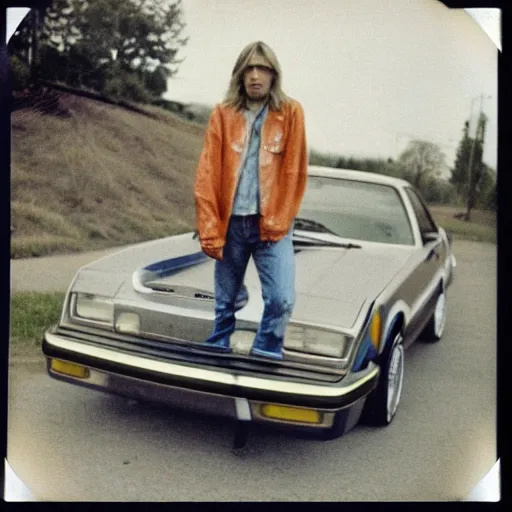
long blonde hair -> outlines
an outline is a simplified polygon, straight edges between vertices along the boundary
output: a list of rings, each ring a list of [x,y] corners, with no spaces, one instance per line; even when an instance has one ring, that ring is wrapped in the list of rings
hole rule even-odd
[[[257,41],[250,44],[245,47],[240,54],[234,66],[229,85],[224,101],[225,104],[238,110],[244,109],[246,97],[243,80],[243,76],[246,68],[252,56],[256,53],[268,60],[273,68],[273,75],[271,87],[269,93],[269,105],[271,109],[276,110],[280,109],[281,102],[285,102],[289,99],[282,89],[282,74],[280,65],[274,52],[268,45],[261,41]]]

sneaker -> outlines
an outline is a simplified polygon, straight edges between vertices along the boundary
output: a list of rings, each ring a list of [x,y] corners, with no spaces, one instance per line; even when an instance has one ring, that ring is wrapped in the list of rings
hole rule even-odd
[[[229,345],[221,341],[216,341],[218,342],[206,342],[201,346],[204,348],[208,350],[212,350],[218,352],[226,353],[230,353],[232,351]]]
[[[283,356],[281,352],[277,352],[266,350],[256,348],[252,347],[250,354],[256,356],[268,358],[276,360],[282,360]]]

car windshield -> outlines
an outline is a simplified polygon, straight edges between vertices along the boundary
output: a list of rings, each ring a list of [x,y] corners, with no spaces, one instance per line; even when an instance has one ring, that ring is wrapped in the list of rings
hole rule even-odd
[[[414,239],[411,227],[405,207],[399,193],[392,186],[346,179],[310,176],[298,218],[303,220],[296,225],[296,229],[319,232],[318,226],[322,224],[326,232],[331,232],[341,237],[358,240],[405,245],[414,245]]]

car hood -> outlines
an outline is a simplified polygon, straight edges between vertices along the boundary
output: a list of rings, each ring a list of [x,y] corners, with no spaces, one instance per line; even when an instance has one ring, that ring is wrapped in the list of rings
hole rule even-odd
[[[296,301],[292,319],[296,321],[349,328],[353,326],[363,306],[369,306],[405,263],[410,255],[410,251],[388,249],[385,251],[374,247],[357,249],[323,248],[307,248],[296,254]],[[255,265],[251,260],[244,281],[250,297],[248,305],[239,312],[239,318],[249,321],[260,318],[263,311],[263,304],[259,279]],[[200,277],[193,269],[179,276],[180,281],[190,283],[193,276],[213,290],[213,267],[204,266]]]
[[[363,248],[349,249],[334,247],[303,247],[296,255],[296,301],[292,320],[316,323],[327,326],[352,327],[363,307],[371,303],[406,262],[412,251],[411,247],[380,244],[362,244]],[[183,248],[190,254],[200,251],[198,243],[181,237],[183,241],[181,254],[176,248],[165,251],[162,244],[150,243],[106,257],[85,267],[74,284],[74,289],[99,294],[101,289],[107,295],[133,299],[136,295],[132,282],[132,274],[136,269],[153,264],[158,260],[183,254]],[[214,260],[207,259],[186,267],[167,277],[154,278],[151,282],[160,286],[181,287],[214,296]],[[255,265],[251,259],[244,280],[249,296],[248,302],[237,314],[238,319],[258,323],[263,311],[260,283]]]

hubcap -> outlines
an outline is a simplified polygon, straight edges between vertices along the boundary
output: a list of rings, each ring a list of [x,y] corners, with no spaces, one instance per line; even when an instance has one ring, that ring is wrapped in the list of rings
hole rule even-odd
[[[436,305],[435,314],[434,324],[435,332],[436,337],[440,338],[442,335],[444,330],[446,314],[446,304],[445,295],[443,292],[438,298]]]
[[[395,414],[400,400],[403,380],[404,364],[403,365],[404,357],[404,352],[403,345],[399,342],[393,349],[388,372],[388,383],[387,406],[387,421],[389,423]]]

